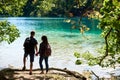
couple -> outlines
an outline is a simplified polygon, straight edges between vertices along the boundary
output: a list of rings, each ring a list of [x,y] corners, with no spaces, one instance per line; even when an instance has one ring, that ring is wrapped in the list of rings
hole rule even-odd
[[[33,31],[31,31],[30,36],[31,37],[26,38],[23,45],[24,47],[24,51],[25,51],[23,59],[23,63],[24,65],[22,70],[25,70],[26,68],[26,59],[29,54],[30,60],[30,73],[28,74],[32,75],[32,70],[34,59],[34,55],[38,56],[39,53],[40,56],[39,63],[41,70],[41,74],[45,73],[44,72],[43,69],[43,65],[42,64],[43,60],[45,60],[46,68],[46,74],[48,71],[49,66],[48,63],[48,57],[52,54],[49,54],[45,55],[48,47],[48,45],[51,51],[51,49],[46,36],[42,36],[41,38],[42,42],[41,41],[39,48],[39,52],[37,46],[38,42],[37,41],[34,37],[35,36],[35,32]],[[36,53],[35,55],[35,51],[36,49]]]

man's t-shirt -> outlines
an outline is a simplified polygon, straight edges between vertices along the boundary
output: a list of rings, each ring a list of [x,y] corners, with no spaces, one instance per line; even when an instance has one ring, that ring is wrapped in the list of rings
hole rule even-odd
[[[28,38],[26,38],[24,43],[25,53],[35,53],[35,47],[38,43],[36,39],[32,37],[28,37]],[[29,44],[26,46],[26,42],[29,38]]]

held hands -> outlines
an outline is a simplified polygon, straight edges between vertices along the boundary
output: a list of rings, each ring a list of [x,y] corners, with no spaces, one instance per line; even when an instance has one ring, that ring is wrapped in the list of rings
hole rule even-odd
[[[37,53],[34,55],[38,56],[39,52],[35,52]]]

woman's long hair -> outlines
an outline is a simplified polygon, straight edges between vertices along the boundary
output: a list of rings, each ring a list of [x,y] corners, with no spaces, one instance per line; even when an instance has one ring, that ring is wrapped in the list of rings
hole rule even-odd
[[[46,46],[48,45],[48,41],[47,36],[42,36],[41,38],[43,42]]]

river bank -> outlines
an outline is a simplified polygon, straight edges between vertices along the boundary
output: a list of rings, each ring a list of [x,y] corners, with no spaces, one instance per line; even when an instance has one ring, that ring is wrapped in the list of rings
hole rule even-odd
[[[7,68],[0,70],[0,80],[120,80],[120,67],[118,68],[117,68],[113,70],[112,69],[110,73],[109,74],[110,69],[107,69],[109,68],[99,71],[101,70],[97,70],[100,72],[95,72],[94,70],[90,70],[84,71],[81,73],[80,73],[76,71],[69,70],[66,68],[62,69],[58,68],[49,68],[49,72],[46,74],[47,73],[41,74],[39,73],[41,72],[40,69],[33,69],[32,75],[29,75],[29,69],[28,69],[24,71],[23,71],[20,69]],[[105,73],[106,69],[108,72]],[[110,77],[107,76],[110,75]]]
[[[50,68],[48,73],[46,74],[47,73],[41,74],[40,75],[40,70],[38,69],[34,69],[31,76],[30,74],[29,76],[29,70],[21,71],[23,70],[17,69],[13,69],[7,68],[0,71],[0,80],[86,80],[86,78],[82,75],[77,72],[73,71],[70,71],[66,69],[51,68]]]

